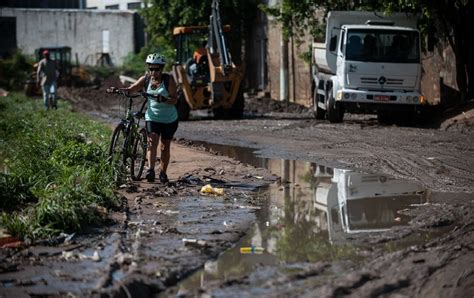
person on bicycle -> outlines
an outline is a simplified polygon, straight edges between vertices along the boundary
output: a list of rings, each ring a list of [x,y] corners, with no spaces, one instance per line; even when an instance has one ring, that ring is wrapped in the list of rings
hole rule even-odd
[[[59,74],[57,66],[55,62],[50,59],[50,55],[48,50],[44,50],[42,53],[44,57],[38,64],[37,73],[37,84],[41,85],[44,102],[44,104],[47,111],[50,108],[57,109],[57,100],[56,95],[57,85],[57,81]],[[51,96],[51,103],[48,101]]]
[[[148,150],[147,154],[148,164],[148,169],[146,173],[146,178],[148,182],[154,182],[155,178],[155,164],[158,146],[161,141],[160,149],[161,153],[160,158],[160,169],[159,178],[160,182],[165,183],[169,181],[166,173],[170,159],[170,149],[172,139],[178,127],[178,115],[176,107],[177,99],[176,84],[172,75],[162,72],[166,62],[164,56],[158,53],[148,54],[146,60],[146,64],[148,68],[146,74],[138,79],[135,83],[128,87],[120,89],[129,92],[138,92],[142,90],[155,97],[148,97],[148,106],[145,115],[146,127],[148,134]]]

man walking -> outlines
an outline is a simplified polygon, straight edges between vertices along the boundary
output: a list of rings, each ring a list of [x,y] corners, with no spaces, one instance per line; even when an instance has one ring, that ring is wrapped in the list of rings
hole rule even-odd
[[[56,65],[54,61],[50,60],[50,55],[48,50],[44,50],[42,54],[43,54],[44,58],[39,62],[37,72],[37,83],[41,85],[43,95],[44,103],[46,110],[49,110],[49,108],[57,109],[57,101],[56,94],[57,86],[58,70]],[[48,101],[51,95],[51,102]]]

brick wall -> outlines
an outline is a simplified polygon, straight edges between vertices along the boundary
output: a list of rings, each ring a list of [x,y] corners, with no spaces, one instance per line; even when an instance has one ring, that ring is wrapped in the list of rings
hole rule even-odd
[[[294,42],[290,40],[288,44],[289,50],[289,98],[290,102],[294,102],[308,106],[311,104],[311,87],[310,66],[300,56],[307,51],[309,42],[305,42],[299,46]],[[268,27],[268,46],[267,50],[268,74],[268,89],[273,99],[280,100],[280,70],[281,48],[281,28],[279,24],[274,21],[270,21]]]
[[[456,76],[455,57],[451,47],[444,43],[439,43],[432,53],[429,52],[422,55],[422,67],[423,71],[421,84],[422,92],[430,104],[438,104],[442,101],[455,100],[449,97],[456,93],[460,89],[457,87]],[[450,90],[454,92],[447,92],[444,90]]]

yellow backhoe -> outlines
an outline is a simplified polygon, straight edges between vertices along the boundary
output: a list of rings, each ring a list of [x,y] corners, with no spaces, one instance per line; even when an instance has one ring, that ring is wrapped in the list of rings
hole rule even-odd
[[[173,66],[172,74],[178,83],[178,111],[180,120],[188,120],[190,110],[211,108],[216,119],[222,119],[241,118],[243,114],[244,101],[241,83],[243,76],[243,70],[232,62],[226,39],[225,33],[230,31],[230,26],[222,26],[219,11],[219,0],[214,0],[212,4],[212,12],[209,26],[198,26],[176,27],[173,31],[176,47],[176,62]]]

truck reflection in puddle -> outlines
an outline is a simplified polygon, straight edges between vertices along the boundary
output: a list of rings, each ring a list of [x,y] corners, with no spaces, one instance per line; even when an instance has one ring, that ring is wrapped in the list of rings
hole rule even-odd
[[[365,232],[381,232],[389,230],[395,226],[406,225],[410,219],[397,211],[410,207],[413,204],[422,204],[428,200],[428,192],[417,184],[402,180],[391,178],[383,175],[365,174],[343,169],[327,169],[331,176],[324,174],[325,167],[318,167],[319,171],[314,174],[322,178],[321,182],[315,190],[315,207],[327,214],[329,241],[333,242],[344,242],[351,234]],[[326,176],[329,180],[325,181]]]
[[[179,284],[179,294],[189,293],[201,288],[207,288],[213,283],[218,283],[251,273],[256,266],[275,265],[286,263],[327,261],[358,258],[352,238],[357,234],[372,232],[384,232],[395,226],[406,225],[409,218],[397,212],[428,200],[429,192],[416,184],[382,175],[361,173],[350,170],[328,168],[307,162],[258,158],[254,155],[250,158],[248,147],[241,151],[232,146],[232,157],[239,159],[239,152],[246,155],[242,160],[259,167],[263,165],[276,174],[282,177],[281,185],[273,185],[259,195],[266,197],[262,208],[256,211],[256,221],[250,230],[236,246],[223,253],[218,259],[206,262],[204,269],[197,272]],[[222,146],[217,147],[209,145],[213,150],[226,154]],[[420,237],[415,241],[423,241]]]

